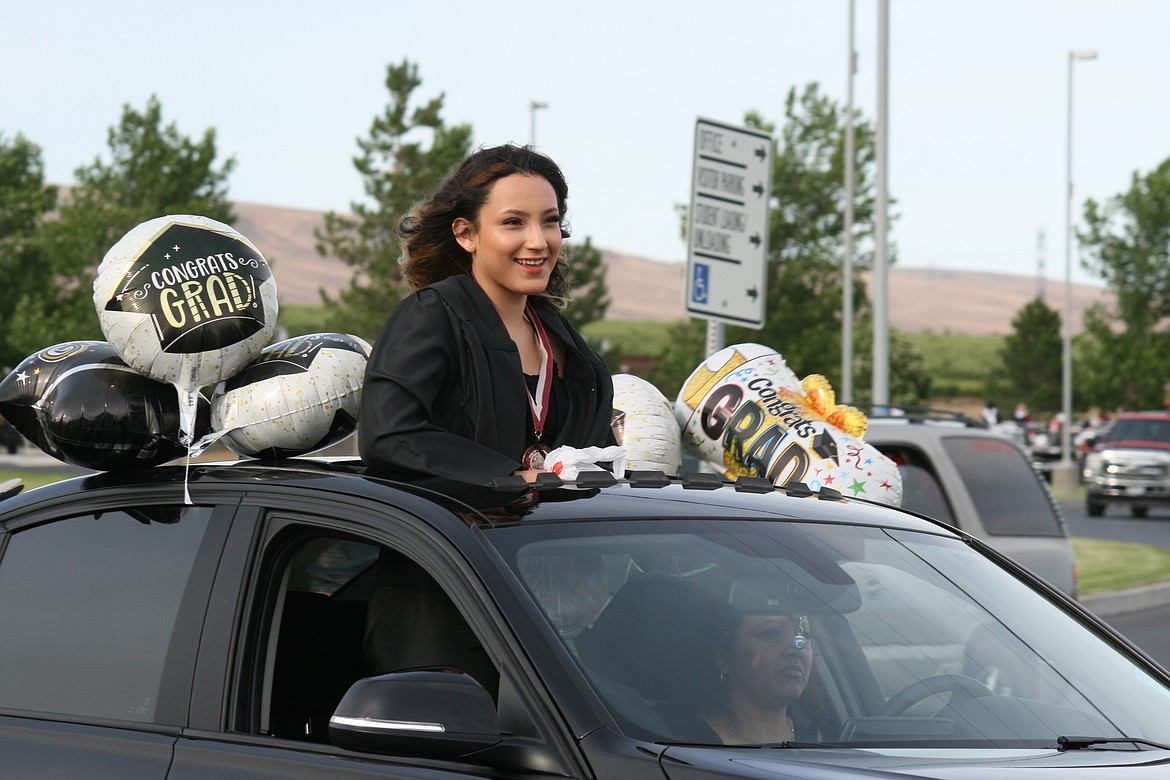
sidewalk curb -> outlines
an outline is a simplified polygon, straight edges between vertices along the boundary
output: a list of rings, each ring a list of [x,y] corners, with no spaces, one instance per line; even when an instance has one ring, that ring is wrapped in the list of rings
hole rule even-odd
[[[1079,599],[1080,604],[1099,617],[1110,617],[1170,605],[1170,581],[1117,591],[1094,594]]]

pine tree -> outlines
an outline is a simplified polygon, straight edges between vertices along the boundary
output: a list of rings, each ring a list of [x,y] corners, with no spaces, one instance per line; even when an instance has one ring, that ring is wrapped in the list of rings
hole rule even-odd
[[[331,309],[330,328],[372,340],[405,291],[398,263],[400,252],[394,226],[413,204],[434,189],[445,174],[470,152],[472,128],[467,124],[448,127],[442,117],[444,95],[440,95],[412,109],[415,90],[422,84],[417,66],[405,61],[388,67],[385,85],[390,94],[390,103],[371,125],[369,137],[358,141],[361,154],[354,158],[354,165],[363,178],[368,202],[353,202],[351,216],[328,212],[322,229],[315,230],[318,254],[336,256],[352,267],[353,275],[349,286],[334,298],[322,291],[322,301]]]
[[[1062,345],[1060,314],[1037,297],[1021,308],[1012,322],[1012,333],[1006,336],[1000,353],[1004,385],[1003,390],[1010,398],[1012,406],[1021,402],[1032,410],[1055,410],[1061,406],[1061,367]],[[1008,408],[1006,404],[1001,404],[1001,408]]]

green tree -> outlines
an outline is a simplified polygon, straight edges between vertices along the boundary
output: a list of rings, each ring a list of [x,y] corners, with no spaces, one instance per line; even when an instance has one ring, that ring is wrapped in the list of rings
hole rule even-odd
[[[1087,199],[1084,211],[1087,229],[1077,235],[1086,252],[1083,266],[1099,274],[1115,297],[1112,306],[1097,305],[1086,317],[1086,339],[1093,343],[1085,345],[1080,354],[1095,356],[1099,361],[1078,361],[1073,375],[1076,379],[1074,405],[1080,408],[1095,403],[1110,408],[1160,408],[1166,384],[1170,379],[1170,199],[1170,158],[1148,174],[1134,173],[1130,189],[1101,204]]]
[[[669,399],[674,399],[689,376],[707,356],[706,343],[706,320],[694,319],[685,319],[670,325],[667,347],[659,354],[643,379],[656,386]]]
[[[785,104],[785,123],[775,144],[768,252],[766,322],[761,330],[727,326],[724,343],[758,342],[776,349],[799,376],[822,373],[837,387],[840,382],[844,242],[846,230],[851,230],[854,238],[853,308],[855,319],[855,378],[869,371],[867,354],[873,340],[861,338],[871,314],[862,273],[872,265],[871,237],[874,212],[874,137],[870,123],[855,120],[855,149],[854,224],[844,225],[845,127],[841,110],[812,83],[800,91],[790,89]],[[665,391],[676,390],[704,356],[706,339],[700,335],[706,326],[704,321],[677,324],[670,346],[648,378]],[[909,342],[895,346],[891,337],[891,401],[910,404],[919,400],[923,382],[929,383]],[[774,133],[776,128],[755,112],[747,113],[744,125]],[[867,401],[868,385],[855,380],[858,398],[842,400]]]
[[[350,285],[333,298],[322,290],[322,300],[331,310],[331,328],[372,340],[405,291],[398,262],[400,251],[395,232],[397,222],[417,200],[433,189],[444,175],[470,152],[472,129],[469,123],[448,127],[442,117],[444,94],[412,108],[413,93],[422,83],[417,66],[405,61],[388,67],[385,83],[391,99],[384,112],[373,120],[368,138],[357,140],[361,153],[354,158],[354,165],[363,178],[368,202],[351,203],[352,215],[327,212],[323,227],[315,231],[318,254],[337,256],[353,269]]]
[[[1010,409],[1022,401],[1031,410],[1055,410],[1061,406],[1061,377],[1062,343],[1060,314],[1038,297],[1023,306],[1012,320],[1012,332],[1005,337],[1000,353],[1002,383],[1001,390],[1002,397],[997,399],[997,405],[1002,409]]]
[[[57,188],[45,185],[41,148],[18,134],[12,142],[0,134],[0,276],[10,284],[8,295],[0,296],[0,375],[5,373],[30,354],[23,344],[13,343],[13,330],[18,307],[23,294],[30,293],[45,297],[54,286],[53,277],[44,258],[39,233],[45,215],[56,207]]]
[[[226,181],[235,163],[231,158],[216,168],[216,132],[209,128],[197,142],[181,134],[174,123],[163,126],[161,103],[152,95],[142,113],[126,105],[119,124],[108,131],[109,162],[99,159],[75,170],[76,183],[61,204],[57,218],[44,223],[42,233],[46,262],[58,282],[50,289],[22,291],[13,325],[13,341],[28,353],[61,341],[103,338],[92,299],[92,284],[98,265],[110,247],[137,224],[167,214],[196,214],[230,224],[236,219],[226,195]]]
[[[872,232],[873,209],[874,139],[870,123],[856,120],[854,226],[844,226],[845,118],[837,105],[821,92],[816,84],[809,84],[801,91],[790,89],[785,102],[785,121],[776,147],[772,187],[773,207],[770,218],[767,305],[768,317],[756,339],[777,349],[797,374],[822,373],[839,387],[840,379],[843,282],[842,270],[845,230],[853,230],[855,247],[864,248]],[[865,286],[859,274],[871,264],[872,252],[858,251],[854,261],[854,293],[855,331],[860,331],[870,311]],[[747,114],[747,125],[770,131],[774,129],[756,113]],[[751,338],[745,329],[729,329],[728,340]],[[860,338],[858,344],[859,372],[865,353]]]
[[[1075,338],[1073,344],[1073,409],[1084,410],[1092,406],[1113,410],[1162,408],[1163,404],[1164,384],[1170,381],[1170,371],[1166,357],[1170,342],[1164,332],[1150,332],[1146,339],[1135,339],[1129,330],[1119,327],[1116,313],[1107,305],[1095,304],[1085,313],[1084,333]]]
[[[903,405],[922,405],[930,398],[933,388],[933,376],[922,353],[918,351],[905,335],[891,328],[889,335],[889,351],[890,375],[888,379],[891,403]],[[867,403],[872,385],[872,318],[865,318],[860,323],[855,337],[858,345],[857,366],[855,370],[855,387],[858,393],[858,399],[842,399]]]
[[[591,238],[586,237],[583,244],[572,243],[565,245],[563,252],[569,271],[570,286],[572,291],[572,301],[565,314],[571,323],[579,330],[590,322],[603,319],[611,302],[606,281],[607,269],[603,262],[602,252],[593,246]]]

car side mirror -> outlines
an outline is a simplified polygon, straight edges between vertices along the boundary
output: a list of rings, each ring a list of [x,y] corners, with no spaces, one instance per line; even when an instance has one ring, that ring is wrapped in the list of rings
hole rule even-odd
[[[329,733],[331,741],[339,747],[357,751],[430,758],[449,759],[494,746],[502,740],[495,704],[490,694],[473,678],[460,670],[445,668],[429,668],[402,671],[359,680],[352,685],[340,702],[330,720]]]

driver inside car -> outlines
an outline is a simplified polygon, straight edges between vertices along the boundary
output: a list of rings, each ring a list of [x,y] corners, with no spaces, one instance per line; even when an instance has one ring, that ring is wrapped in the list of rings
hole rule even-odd
[[[795,741],[817,741],[821,736],[817,728],[797,714],[796,705],[808,687],[813,665],[813,651],[808,616],[777,611],[763,614],[734,613],[721,629],[720,648],[715,659],[720,681],[719,700],[706,720],[724,744],[776,744]]]

